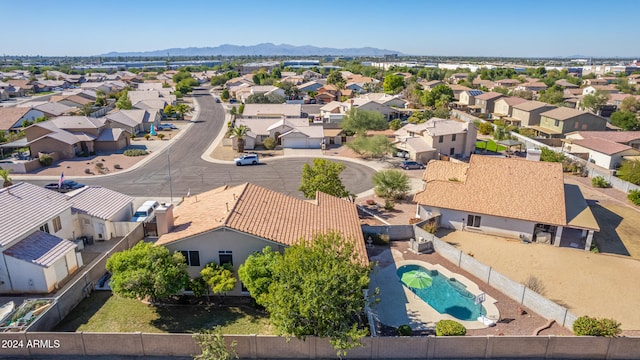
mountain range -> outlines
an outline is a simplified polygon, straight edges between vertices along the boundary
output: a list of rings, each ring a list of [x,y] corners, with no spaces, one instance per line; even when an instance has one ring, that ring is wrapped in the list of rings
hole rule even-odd
[[[179,56],[380,56],[393,54],[404,55],[396,50],[381,49],[370,47],[340,49],[336,48],[318,47],[309,45],[299,46],[284,44],[261,43],[256,45],[247,46],[226,44],[214,47],[200,47],[178,48],[139,52],[110,52],[98,56],[107,57],[154,57]]]

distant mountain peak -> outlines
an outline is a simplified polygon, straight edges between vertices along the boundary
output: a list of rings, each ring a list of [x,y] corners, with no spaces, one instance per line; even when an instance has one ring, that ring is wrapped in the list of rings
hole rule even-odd
[[[278,45],[271,43],[262,43],[255,45],[242,45],[224,44],[214,47],[199,47],[175,48],[160,50],[137,52],[110,52],[106,54],[98,55],[105,57],[139,57],[143,56],[152,57],[164,57],[168,54],[172,56],[278,56],[380,56],[392,54],[404,55],[396,50],[379,49],[371,47],[353,48],[336,48],[318,47],[309,45],[297,46],[283,43]]]

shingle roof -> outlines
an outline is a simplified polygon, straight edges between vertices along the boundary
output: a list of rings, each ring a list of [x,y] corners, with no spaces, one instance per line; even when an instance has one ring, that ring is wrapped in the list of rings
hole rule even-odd
[[[633,148],[627,145],[612,141],[603,139],[588,138],[583,140],[577,139],[570,140],[572,143],[583,147],[589,149],[608,155],[612,155],[618,153],[628,150],[633,149]]]
[[[498,101],[503,101],[509,106],[513,106],[529,101],[527,100],[522,98],[516,97],[504,97],[497,100]]]
[[[171,232],[161,236],[156,244],[163,245],[222,227],[229,228],[289,246],[295,244],[301,239],[311,239],[315,234],[332,230],[340,232],[345,238],[353,241],[360,260],[368,264],[367,257],[356,207],[354,203],[318,192],[316,202],[302,200],[252,184],[245,183],[234,187],[222,187],[190,197],[174,210],[175,225]]]
[[[466,174],[466,181],[451,181],[448,173],[461,174],[459,165],[452,163],[440,164],[435,161],[429,163],[425,171],[434,173],[434,178],[426,184],[423,191],[415,195],[414,201],[423,205],[507,218],[511,218],[554,225],[566,225],[564,192],[562,166],[558,163],[543,162],[472,155]],[[447,166],[456,167],[450,171],[437,168]],[[436,175],[447,176],[439,179]]]
[[[577,131],[579,132],[568,133],[567,136],[577,134],[586,140],[587,138],[602,139],[612,141],[620,143],[627,143],[631,141],[640,139],[640,131]]]
[[[125,207],[130,205],[134,199],[127,195],[99,186],[87,186],[65,194],[73,205],[73,210],[95,217],[105,220],[108,220],[119,212]]]
[[[0,130],[7,130],[11,128],[15,124],[31,110],[30,108],[14,107],[0,107]]]
[[[4,246],[30,230],[37,227],[72,206],[67,200],[65,195],[42,187],[27,183],[21,182],[0,190],[0,209],[2,209],[2,216],[0,216],[0,246]]]
[[[48,268],[67,253],[76,247],[75,243],[41,231],[36,231],[16,244],[4,251],[5,255],[32,263],[39,266]]]
[[[301,104],[246,104],[242,116],[244,117],[266,115],[274,115],[290,117],[300,117],[301,113]]]
[[[95,138],[95,141],[100,142],[105,141],[109,142],[116,141],[122,136],[122,134],[126,132],[126,130],[119,128],[106,128],[102,130],[97,138]]]
[[[485,100],[490,100],[499,98],[504,96],[503,94],[495,92],[487,92],[479,95],[475,96],[476,99]]]
[[[104,124],[104,119],[100,119],[84,116],[61,116],[49,120],[41,124],[52,124],[56,127],[60,129],[70,130],[74,129],[93,128],[101,128]]]
[[[565,120],[585,114],[586,112],[566,107],[561,107],[544,112],[539,115],[544,116],[553,119],[561,120]]]
[[[69,112],[75,109],[75,108],[66,105],[61,103],[53,103],[49,102],[47,103],[41,104],[34,107],[36,109],[46,113],[51,114],[55,116],[59,116]]]

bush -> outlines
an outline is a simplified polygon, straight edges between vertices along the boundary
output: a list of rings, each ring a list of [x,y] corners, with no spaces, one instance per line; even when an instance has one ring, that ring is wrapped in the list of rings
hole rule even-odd
[[[151,136],[150,134],[145,134],[144,137],[146,140],[149,140]]]
[[[117,164],[115,164],[114,167],[114,169],[122,169],[121,165]]]
[[[609,188],[611,185],[612,184],[607,181],[606,181],[604,177],[600,176],[597,176],[592,178],[592,186],[598,188]]]
[[[91,169],[87,168],[85,168],[84,173],[87,174],[91,174]]]
[[[386,199],[388,200],[385,200],[384,209],[388,211],[390,211],[394,209],[395,205],[394,201],[390,200]]]
[[[478,132],[479,132],[483,135],[488,135],[493,133],[494,129],[491,123],[483,122],[478,126]]]
[[[627,198],[634,204],[637,206],[640,206],[640,190],[632,190],[630,191],[629,192]]]
[[[594,336],[613,337],[619,335],[621,332],[620,323],[612,319],[601,318],[601,319],[589,317],[590,316],[581,316],[573,324],[573,331],[576,336]]]
[[[466,333],[466,328],[461,324],[455,321],[451,320],[441,320],[436,323],[436,336],[464,336]]]
[[[129,135],[130,139],[133,139],[131,140],[135,139],[136,135],[132,133],[132,134]]]
[[[160,133],[157,135],[158,139],[162,140],[165,136],[164,134]]]
[[[422,226],[423,230],[424,230],[431,234],[436,234],[437,230],[437,223],[434,221],[430,221]]]
[[[397,328],[397,332],[399,336],[411,336],[413,331],[409,325],[402,325]]]
[[[96,168],[101,169],[105,168],[104,167],[104,164],[101,162],[96,162],[95,164]]]
[[[267,137],[263,142],[264,147],[268,150],[271,150],[275,148],[277,144],[276,140],[275,139],[271,137]]]
[[[141,156],[146,155],[149,153],[145,150],[139,149],[128,149],[130,150],[125,150],[124,153],[125,156]]]
[[[53,163],[53,159],[50,155],[46,154],[41,154],[39,157],[39,161],[42,166],[49,166]]]

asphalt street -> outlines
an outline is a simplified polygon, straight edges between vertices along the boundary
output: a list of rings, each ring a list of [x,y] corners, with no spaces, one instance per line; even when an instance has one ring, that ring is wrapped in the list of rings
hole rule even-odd
[[[195,194],[225,185],[233,185],[249,182],[299,198],[303,197],[301,192],[297,190],[301,182],[301,173],[303,164],[311,162],[312,158],[286,158],[269,161],[259,165],[239,167],[229,164],[218,164],[205,161],[201,157],[225,125],[225,114],[221,104],[217,104],[206,88],[199,88],[194,91],[193,95],[199,106],[200,112],[192,125],[181,138],[154,158],[139,167],[120,174],[81,180],[82,184],[98,185],[136,197],[168,197],[179,198],[186,195],[188,190]],[[346,168],[341,175],[344,184],[349,191],[356,194],[372,188],[371,177],[375,170],[361,164],[345,161]],[[30,180],[40,186],[51,181]],[[169,167],[171,175],[169,182]]]

